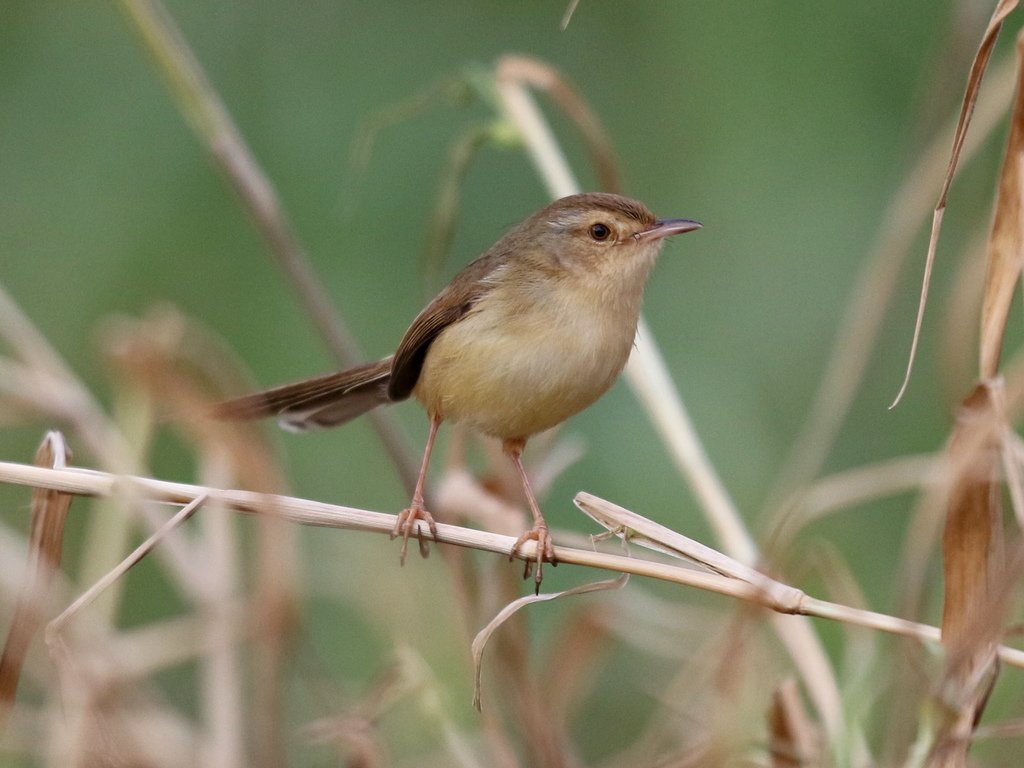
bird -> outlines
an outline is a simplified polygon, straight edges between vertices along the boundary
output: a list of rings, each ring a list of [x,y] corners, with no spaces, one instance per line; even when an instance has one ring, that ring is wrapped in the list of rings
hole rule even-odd
[[[567,196],[550,203],[511,229],[483,254],[463,268],[413,320],[392,355],[362,365],[221,402],[214,407],[216,417],[236,420],[275,417],[286,430],[301,431],[341,425],[376,407],[415,398],[427,413],[430,426],[411,504],[397,516],[391,537],[402,536],[400,559],[404,564],[409,536],[416,530],[423,556],[428,553],[421,520],[436,541],[436,524],[424,501],[426,477],[437,432],[443,422],[461,423],[500,441],[518,475],[534,524],[513,543],[509,558],[514,558],[528,541],[535,541],[535,553],[526,559],[524,578],[533,571],[536,591],[540,589],[543,562],[556,563],[553,541],[521,460],[528,438],[559,425],[594,402],[610,388],[624,367],[634,343],[644,289],[666,237],[700,229],[700,222],[681,218],[657,219],[643,203],[615,193],[593,192]]]

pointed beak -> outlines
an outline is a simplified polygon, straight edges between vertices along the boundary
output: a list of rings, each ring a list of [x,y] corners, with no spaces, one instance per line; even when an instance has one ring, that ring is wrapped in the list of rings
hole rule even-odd
[[[683,219],[667,219],[656,221],[654,225],[650,228],[634,235],[637,242],[648,242],[658,240],[670,236],[684,233],[696,230],[701,228],[702,224],[693,220]]]

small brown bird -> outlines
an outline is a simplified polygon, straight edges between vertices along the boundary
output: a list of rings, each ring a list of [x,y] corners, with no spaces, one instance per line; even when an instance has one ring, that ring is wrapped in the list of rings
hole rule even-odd
[[[520,458],[528,437],[553,427],[592,404],[607,391],[625,365],[634,340],[644,287],[665,237],[698,229],[702,225],[687,219],[658,220],[641,202],[613,194],[589,193],[561,198],[529,217],[461,271],[413,321],[392,357],[222,403],[215,410],[220,417],[242,419],[278,416],[282,427],[299,430],[340,425],[375,407],[415,397],[428,412],[430,429],[411,505],[399,515],[391,537],[402,535],[401,557],[404,563],[409,535],[423,519],[436,537],[435,522],[423,503],[425,477],[438,427],[443,421],[462,422],[501,440],[518,473],[535,524],[513,544],[512,558],[527,540],[536,540],[536,585],[541,584],[543,560],[554,562],[553,544]],[[424,555],[423,529],[417,529]]]

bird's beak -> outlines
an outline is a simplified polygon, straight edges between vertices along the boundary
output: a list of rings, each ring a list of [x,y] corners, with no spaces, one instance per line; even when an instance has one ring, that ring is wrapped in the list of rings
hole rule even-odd
[[[701,223],[692,220],[684,219],[667,219],[656,221],[654,225],[650,228],[634,235],[637,242],[648,242],[658,240],[670,236],[684,233],[696,230],[702,227]]]

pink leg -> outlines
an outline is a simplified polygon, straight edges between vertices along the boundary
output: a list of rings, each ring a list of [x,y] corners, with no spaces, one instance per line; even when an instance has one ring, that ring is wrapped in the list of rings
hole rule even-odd
[[[391,534],[391,538],[402,535],[402,544],[400,552],[400,561],[403,566],[406,557],[408,540],[413,529],[417,529],[420,553],[422,557],[427,557],[429,553],[429,546],[422,534],[422,530],[415,523],[419,519],[426,521],[432,536],[436,540],[437,532],[433,516],[425,509],[423,494],[425,480],[436,435],[441,422],[440,418],[431,416],[430,427],[421,466],[410,507],[402,511],[397,517],[396,522]]]
[[[510,553],[510,558],[514,558],[521,547],[528,540],[536,540],[536,556],[534,561],[526,560],[524,578],[529,578],[534,562],[536,563],[535,580],[535,593],[538,593],[542,579],[542,564],[545,559],[556,566],[553,547],[548,527],[536,501],[527,475],[521,460],[521,455],[526,439],[504,440],[503,449],[510,457],[518,472],[525,495],[533,517],[534,524],[532,528],[521,535],[514,544]]]

